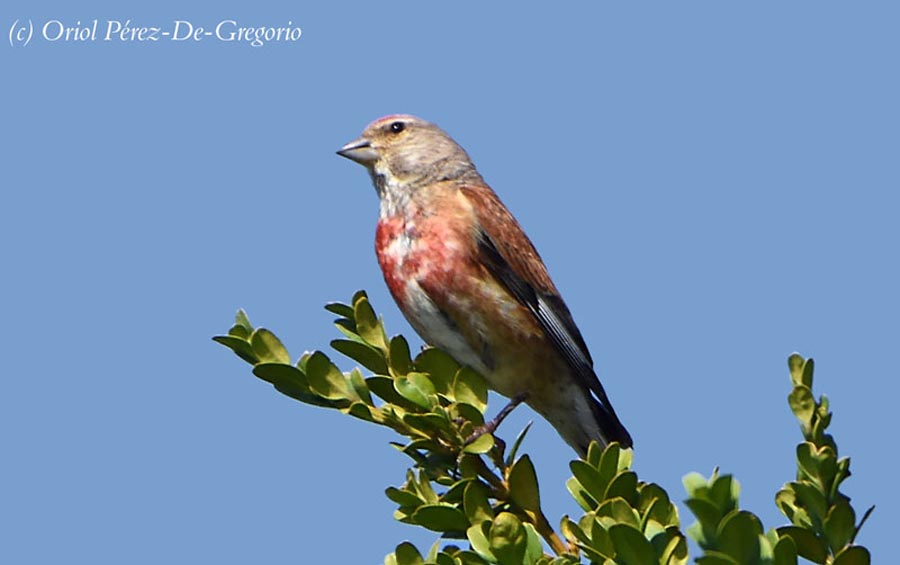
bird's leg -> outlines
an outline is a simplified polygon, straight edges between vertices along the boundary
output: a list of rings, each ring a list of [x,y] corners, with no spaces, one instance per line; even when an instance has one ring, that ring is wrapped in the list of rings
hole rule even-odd
[[[465,444],[467,445],[473,442],[486,433],[493,434],[505,418],[520,404],[528,398],[528,392],[516,394],[503,409],[490,421],[479,427],[466,439]]]

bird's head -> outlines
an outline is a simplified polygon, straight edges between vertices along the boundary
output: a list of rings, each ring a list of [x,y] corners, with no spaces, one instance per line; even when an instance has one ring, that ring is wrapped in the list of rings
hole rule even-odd
[[[411,115],[389,115],[373,122],[367,126],[360,137],[343,146],[337,153],[366,167],[370,173],[380,196],[384,198],[387,192],[399,190],[411,191],[426,185],[448,180],[481,180],[466,152],[447,134],[436,125]]]

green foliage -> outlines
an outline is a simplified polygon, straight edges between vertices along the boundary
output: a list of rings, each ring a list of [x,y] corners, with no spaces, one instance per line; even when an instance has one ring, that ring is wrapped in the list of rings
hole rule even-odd
[[[598,564],[683,564],[688,562],[687,538],[680,528],[678,509],[660,485],[641,481],[632,469],[633,452],[614,443],[604,449],[592,442],[585,459],[572,461],[568,490],[585,513],[577,520],[562,517],[559,537],[542,511],[538,478],[529,455],[518,455],[529,428],[523,429],[508,451],[504,441],[483,430],[489,389],[481,376],[435,348],[426,348],[414,358],[403,336],[389,338],[364,292],[358,291],[349,304],[331,303],[325,308],[338,316],[335,324],[344,337],[330,342],[333,349],[358,363],[372,374],[365,376],[358,368],[343,373],[322,351],[304,355],[294,364],[285,347],[271,331],[253,327],[242,310],[226,335],[213,337],[253,366],[253,373],[285,395],[305,403],[335,409],[365,421],[391,428],[405,439],[393,445],[413,461],[402,486],[386,488],[386,496],[398,506],[393,517],[402,522],[426,528],[441,535],[426,554],[406,541],[384,559],[387,565],[521,565],[573,565],[585,559]],[[840,483],[850,475],[848,457],[838,459],[836,442],[826,431],[831,418],[826,397],[816,401],[812,393],[812,362],[794,354],[789,360],[793,388],[788,403],[800,422],[805,441],[797,447],[798,476],[779,491],[775,502],[792,524],[765,532],[758,517],[738,507],[738,481],[715,470],[709,480],[694,472],[683,478],[688,497],[684,502],[698,520],[685,531],[705,553],[695,560],[703,564],[794,564],[800,556],[815,563],[839,565],[868,564],[871,559],[866,549],[853,543],[871,508],[858,524],[849,498],[839,491]]]
[[[776,495],[776,504],[793,525],[777,528],[778,535],[792,539],[799,555],[815,563],[827,563],[844,564],[869,563],[870,555],[864,547],[853,545],[859,529],[875,507],[868,509],[858,525],[855,512],[850,503],[850,498],[839,491],[840,484],[850,476],[850,461],[848,457],[838,458],[838,448],[832,436],[825,432],[832,418],[827,399],[823,394],[817,402],[812,392],[814,362],[794,353],[788,361],[793,388],[788,398],[790,406],[798,420],[805,440],[797,446],[797,479],[786,484]]]
[[[567,540],[582,551],[592,562],[605,563],[640,564],[648,563],[677,564],[687,563],[688,557],[687,542],[679,527],[678,511],[664,490],[656,484],[639,481],[636,474],[631,470],[632,454],[631,449],[623,449],[615,442],[602,451],[596,442],[592,441],[585,460],[577,460],[570,463],[573,476],[567,483],[568,490],[585,512],[576,523],[563,516],[561,529]]]
[[[689,498],[684,501],[698,519],[688,528],[687,532],[705,552],[696,562],[707,564],[756,563],[782,565],[797,563],[797,551],[791,539],[780,537],[774,530],[764,535],[762,523],[754,514],[739,509],[738,500],[740,489],[738,482],[729,475],[720,476],[716,469],[708,480],[696,472],[689,474],[682,479]]]

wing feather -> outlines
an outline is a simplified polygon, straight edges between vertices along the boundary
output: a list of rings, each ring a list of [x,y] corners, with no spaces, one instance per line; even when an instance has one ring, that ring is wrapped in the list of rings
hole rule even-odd
[[[493,276],[521,303],[527,307],[581,384],[595,395],[601,406],[596,415],[605,432],[626,446],[631,446],[631,438],[619,420],[593,368],[593,362],[585,342],[570,312],[550,278],[545,266],[533,245],[512,215],[499,200],[494,192],[483,186],[465,186],[462,192],[473,202],[479,222],[479,230],[475,237],[484,263]]]

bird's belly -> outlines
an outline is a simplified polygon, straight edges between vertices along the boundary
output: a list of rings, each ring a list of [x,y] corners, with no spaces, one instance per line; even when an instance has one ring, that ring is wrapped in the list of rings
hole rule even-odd
[[[416,331],[427,343],[443,350],[454,358],[458,362],[469,366],[485,376],[492,370],[467,340],[465,336],[458,326],[445,312],[441,311],[417,281],[413,279],[406,284],[403,311],[410,323]]]
[[[547,351],[547,343],[521,305],[514,303],[504,288],[492,279],[487,281],[471,278],[456,287],[448,278],[446,286],[440,286],[444,294],[436,297],[440,307],[425,288],[434,292],[435,280],[409,281],[405,288],[406,305],[403,309],[411,324],[425,341],[447,352],[457,361],[474,369],[483,375],[492,389],[509,398],[525,391],[537,392],[550,378],[551,382],[557,367],[547,367],[548,354],[555,360],[555,354]]]

